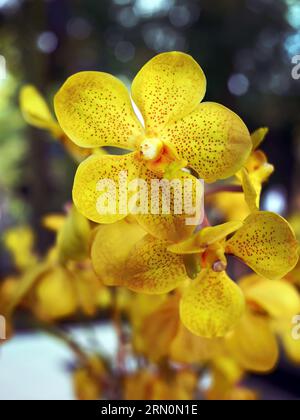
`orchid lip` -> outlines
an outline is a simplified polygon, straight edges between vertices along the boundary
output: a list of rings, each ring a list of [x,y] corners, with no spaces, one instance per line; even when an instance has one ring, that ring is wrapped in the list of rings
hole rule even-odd
[[[156,160],[160,155],[162,151],[163,147],[163,142],[157,138],[145,138],[147,139],[143,140],[140,146],[140,151],[144,159],[149,161]]]

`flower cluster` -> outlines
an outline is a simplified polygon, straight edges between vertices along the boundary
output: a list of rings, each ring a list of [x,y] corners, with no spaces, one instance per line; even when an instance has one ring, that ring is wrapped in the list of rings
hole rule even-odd
[[[209,399],[257,399],[256,393],[241,385],[246,372],[267,372],[275,367],[279,356],[279,337],[291,360],[300,364],[300,342],[291,337],[291,319],[300,312],[298,244],[292,225],[296,226],[296,216],[289,222],[277,214],[259,209],[262,187],[274,170],[260,146],[269,130],[261,128],[251,135],[243,121],[233,112],[220,104],[202,101],[206,90],[206,78],[200,66],[188,55],[177,52],[159,54],[144,66],[133,81],[130,97],[125,86],[113,76],[98,72],[83,72],[70,77],[56,94],[54,104],[58,123],[52,116],[44,100],[32,86],[26,87],[21,92],[21,107],[26,120],[33,125],[50,131],[76,159],[82,160],[75,175],[73,194],[74,206],[69,207],[66,215],[49,215],[43,221],[44,225],[56,232],[56,244],[44,258],[34,254],[32,232],[25,228],[8,232],[5,243],[14,256],[20,274],[6,279],[0,290],[0,307],[11,321],[18,306],[28,309],[48,330],[61,320],[72,317],[79,313],[93,319],[108,313],[119,338],[119,350],[113,362],[97,352],[88,355],[67,337],[60,335],[75,351],[80,363],[74,374],[75,393],[81,399],[113,398],[142,399],[190,399],[204,396]],[[197,196],[195,187],[199,178],[205,182],[205,191],[201,191],[206,211],[196,226],[185,224],[187,214],[164,214],[161,210],[167,198],[174,204],[176,191],[161,192],[157,211],[133,211],[142,198],[141,189],[134,196],[131,185],[135,179],[142,179],[149,186],[154,179],[176,181],[182,185],[189,179],[192,183],[192,200]],[[120,193],[114,207],[105,213],[99,212],[99,199],[111,199],[111,192],[99,190],[99,182],[110,178],[120,190],[119,174],[126,172],[125,184],[131,204],[121,210]],[[127,362],[130,357],[136,360],[136,368],[129,370]],[[119,148],[119,154],[111,154],[105,146]],[[210,381],[204,386],[198,381],[208,374]],[[232,267],[236,268],[245,275],[235,275]]]

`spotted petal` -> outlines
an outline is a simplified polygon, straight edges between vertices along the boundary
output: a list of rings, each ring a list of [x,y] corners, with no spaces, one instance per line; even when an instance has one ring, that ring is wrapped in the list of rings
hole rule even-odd
[[[240,118],[234,113],[220,104],[207,102],[199,105],[194,111],[184,118],[166,126],[161,135],[162,140],[174,146],[179,156],[187,161],[189,166],[193,168],[199,175],[202,178],[208,182],[212,182],[221,179],[227,178],[235,174],[246,162],[250,154],[252,146],[250,135],[248,129]]]
[[[141,166],[140,179],[144,181],[148,192],[148,203],[141,207],[140,211],[135,211],[135,217],[138,223],[150,234],[159,239],[175,242],[186,239],[194,232],[196,226],[200,224],[203,218],[203,183],[188,173],[183,171],[178,171],[169,179],[162,179],[146,168],[146,166]],[[140,203],[147,195],[138,198]],[[140,188],[140,193],[144,190]],[[141,210],[145,206],[145,211]]]
[[[298,260],[298,245],[294,233],[286,220],[276,214],[269,212],[255,212],[245,220],[244,224],[227,243],[226,248],[227,253],[235,255],[256,272],[264,277],[271,279],[280,279],[286,274],[294,268]]]
[[[185,267],[181,257],[167,251],[167,242],[156,239],[148,235],[135,245],[132,251],[125,268],[126,277],[123,280],[123,285],[134,291],[150,294],[159,294],[166,293],[174,289],[183,284],[187,279]]]
[[[186,54],[179,52],[169,52],[158,55],[148,62],[139,72],[133,82],[132,87],[132,96],[134,101],[139,108],[144,118],[146,127],[146,131],[149,136],[155,136],[169,123],[188,115],[202,100],[205,94],[206,88],[206,79],[202,70],[192,57]]]
[[[79,212],[83,214],[86,218],[98,223],[112,223],[125,217],[128,213],[128,203],[126,197],[128,185],[132,180],[138,177],[140,168],[140,164],[135,153],[131,153],[123,156],[99,155],[93,155],[80,164],[75,175],[73,190],[73,201]]]
[[[88,257],[89,244],[90,234],[91,232],[89,223],[87,219],[83,216],[73,207],[70,211],[68,216],[65,221],[58,233],[56,242],[60,261],[63,262],[70,260],[78,261],[83,260]]]
[[[94,72],[82,72],[74,75],[67,80],[55,97],[55,111],[61,127],[74,143],[82,147],[95,147],[107,145],[121,147],[129,149],[135,148],[137,139],[142,135],[143,129],[135,115],[132,107],[129,95],[125,86],[116,78],[106,73]]]
[[[190,331],[196,335],[209,338],[218,337],[224,337],[239,321],[244,312],[245,304],[243,295],[239,287],[223,272],[217,273],[211,270],[203,270],[197,279],[191,283],[184,292],[180,305],[180,313],[182,322]]]

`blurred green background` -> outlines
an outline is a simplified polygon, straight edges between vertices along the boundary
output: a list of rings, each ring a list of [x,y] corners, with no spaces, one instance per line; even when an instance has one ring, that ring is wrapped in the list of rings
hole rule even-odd
[[[71,198],[72,181],[76,166],[58,143],[53,142],[46,133],[29,127],[24,123],[18,107],[19,88],[26,83],[31,83],[41,90],[51,106],[54,93],[68,76],[81,70],[96,70],[109,72],[121,78],[128,86],[136,73],[145,62],[159,52],[177,50],[188,52],[198,61],[205,71],[208,81],[206,100],[219,102],[231,108],[243,118],[251,131],[260,126],[269,126],[270,132],[263,147],[276,170],[263,194],[263,207],[280,213],[286,216],[300,208],[300,81],[292,78],[293,57],[300,54],[300,0],[67,0],[0,0],[0,235],[11,226],[29,222],[37,232],[37,250],[42,253],[53,239],[50,234],[40,228],[41,217],[50,212],[59,212]],[[269,379],[296,394],[298,374],[286,368]],[[4,277],[12,268],[8,254],[1,247],[0,266],[0,277]]]

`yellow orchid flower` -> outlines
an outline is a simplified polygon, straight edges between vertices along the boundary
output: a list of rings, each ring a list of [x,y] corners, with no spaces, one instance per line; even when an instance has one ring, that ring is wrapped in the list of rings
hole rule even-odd
[[[226,253],[234,255],[240,259],[258,274],[270,279],[280,279],[293,269],[299,260],[298,251],[299,244],[291,227],[285,219],[275,213],[263,211],[256,211],[249,216],[244,222],[243,226],[237,231],[233,237],[226,242]]]
[[[300,310],[300,297],[296,289],[285,280],[269,280],[254,274],[241,279],[239,284],[243,291],[247,304],[247,309],[244,316],[234,330],[225,339],[226,346],[230,354],[240,365],[244,369],[254,372],[267,372],[273,369],[278,361],[279,353],[279,347],[276,335],[278,332],[274,326],[284,325],[285,329],[280,334],[287,343],[287,349],[291,348],[290,344],[291,340],[287,342],[287,323],[289,326],[289,335],[292,336],[292,331],[291,320]]]
[[[175,244],[160,240],[140,232],[137,225],[122,221],[111,226],[101,227],[93,242],[91,255],[95,271],[105,281],[110,272],[109,285],[119,285],[127,287],[136,292],[154,294],[167,293],[179,287],[184,288],[180,305],[180,316],[183,323],[194,334],[206,337],[221,337],[226,335],[239,320],[244,310],[244,299],[241,290],[225,273],[227,263],[225,254],[233,254],[259,274],[271,279],[281,278],[294,267],[298,260],[298,245],[291,227],[283,218],[272,213],[256,211],[243,222],[229,222],[219,226],[205,228],[185,241]],[[201,264],[202,270],[192,282],[188,277],[185,257],[190,254]],[[117,248],[121,250],[117,260],[110,258]],[[133,238],[122,249],[123,237]],[[129,235],[128,232],[136,232],[137,236]],[[232,237],[226,241],[227,236],[234,233]]]
[[[250,214],[243,222],[230,222],[214,227],[207,227],[191,236],[188,240],[169,246],[169,250],[178,254],[188,254],[201,253],[204,264],[208,261],[211,266],[218,263],[218,268],[222,269],[222,264],[226,269],[226,259],[224,254],[231,254],[242,260],[246,264],[254,271],[263,276],[270,279],[280,279],[292,270],[296,265],[299,259],[298,250],[299,246],[294,231],[288,222],[283,218],[275,213],[264,211],[259,211],[260,191],[257,191],[247,170],[243,169],[241,172],[241,178],[246,202],[249,208]],[[229,234],[234,234],[228,241],[224,241]]]
[[[214,359],[222,354],[224,350],[223,342],[223,338],[206,338],[195,335],[188,330],[181,322],[176,335],[171,344],[169,351],[169,356],[172,361],[185,364],[195,364],[202,365]]]
[[[136,297],[132,302],[132,307],[129,313],[129,318],[133,327],[133,342],[135,353],[144,355],[153,362],[157,363],[167,357],[174,362],[186,364],[202,364],[212,359],[224,351],[224,346],[221,339],[209,339],[200,337],[193,334],[188,330],[184,326],[180,321],[179,310],[180,294],[171,295],[158,295],[160,296],[137,294]],[[155,342],[155,347],[151,344]]]
[[[24,85],[20,92],[20,106],[23,117],[27,123],[34,127],[45,130],[50,133],[51,136],[59,141],[76,161],[80,161],[91,154],[92,150],[81,148],[74,144],[63,131],[53,116],[46,102],[39,91],[33,85]]]
[[[233,254],[242,260],[256,272],[270,279],[278,279],[293,269],[298,259],[298,244],[291,228],[285,220],[276,214],[256,210],[258,204],[257,195],[253,190],[245,170],[243,183],[248,204],[253,211],[244,222],[229,222],[223,225],[204,228],[187,240],[180,243],[170,245],[167,241],[161,241],[140,232],[141,237],[133,237],[112,271],[111,285],[121,285],[141,293],[166,293],[178,287],[185,287],[180,305],[181,320],[188,329],[195,334],[206,337],[215,337],[224,336],[232,329],[243,313],[244,305],[243,296],[237,285],[228,278],[224,271],[227,264],[225,254]],[[92,246],[92,259],[96,271],[101,277],[105,272],[105,268],[109,263],[111,253],[121,246],[123,236],[121,232],[125,226],[115,224],[113,230],[115,236],[110,235],[111,227],[107,226],[106,231]],[[185,257],[190,255],[197,259],[201,256],[202,273],[192,282],[188,280],[186,271],[187,261]],[[107,245],[104,240],[106,234],[113,241]],[[136,225],[129,228],[137,232]],[[226,237],[233,234],[227,242]]]
[[[92,156],[80,165],[75,178],[73,192],[73,200],[80,212],[93,221],[101,223],[111,223],[126,217],[131,208],[98,214],[97,203],[102,195],[97,187],[99,180],[110,179],[119,185],[119,172],[127,172],[126,186],[135,179],[142,179],[149,183],[155,178],[165,176],[174,180],[174,173],[183,180],[194,178],[186,172],[181,172],[179,168],[186,166],[194,169],[200,178],[210,182],[233,175],[243,166],[249,156],[251,149],[250,135],[245,125],[237,115],[221,105],[214,103],[200,103],[205,95],[206,79],[200,66],[188,55],[178,52],[171,52],[157,55],[141,69],[132,84],[132,97],[143,115],[145,126],[144,128],[135,115],[126,87],[118,80],[107,73],[85,72],[76,74],[68,79],[55,97],[55,111],[61,127],[78,146],[87,147],[114,146],[135,151],[122,156]],[[168,238],[168,230],[173,231],[178,218],[139,214],[135,217],[149,233],[163,239]],[[186,232],[180,232],[177,239],[187,236]],[[121,200],[117,200],[118,208]]]
[[[122,232],[128,232],[128,226],[121,226],[122,221],[116,224],[105,227],[105,236],[101,235],[102,226],[99,231],[92,246],[92,259],[95,271],[103,280],[106,285],[107,263],[111,265],[110,276],[110,285],[121,285],[140,293],[163,294],[180,287],[186,288],[183,294],[182,307],[181,320],[185,313],[185,306],[188,312],[193,314],[200,324],[196,327],[191,325],[191,318],[187,320],[187,327],[197,334],[205,337],[222,336],[230,329],[243,313],[244,305],[243,295],[237,286],[222,272],[218,273],[209,268],[204,269],[193,283],[187,276],[183,257],[168,251],[168,242],[158,240],[148,235],[135,240],[135,245],[130,243],[128,249],[125,243],[124,253],[121,247],[122,255],[111,262],[111,256],[114,249],[119,249],[118,245],[124,236]],[[136,224],[129,229],[136,229]],[[104,240],[109,237],[109,244]],[[112,236],[118,231],[116,238]],[[196,300],[191,305],[191,299]],[[96,239],[99,234],[99,240]],[[215,287],[207,287],[213,285]]]
[[[107,292],[89,265],[80,265],[72,263],[65,267],[60,266],[62,265],[51,266],[34,279],[34,283],[30,290],[26,296],[26,305],[34,314],[39,319],[43,321],[48,322],[69,317],[78,312],[82,312],[85,316],[94,316],[100,308],[100,304],[103,294],[107,295]]]
[[[259,274],[273,280],[280,278],[293,269],[298,260],[298,244],[292,230],[286,221],[279,216],[272,213],[257,211],[249,216],[241,226],[236,222],[229,222],[223,225],[215,227],[209,227],[204,229],[185,242],[169,246],[169,250],[178,254],[197,253],[201,254],[202,266],[208,266],[184,293],[181,303],[181,320],[194,334],[204,335],[208,324],[211,330],[216,327],[213,336],[220,334],[225,335],[229,327],[241,312],[241,299],[235,283],[231,282],[223,270],[226,268],[226,261],[225,254],[233,254]],[[212,302],[215,295],[215,302],[219,302],[219,311],[211,303],[211,312],[202,310],[208,307],[207,300]],[[230,239],[222,244],[215,243],[222,240],[222,230],[224,239],[229,234],[236,231]],[[215,238],[215,242],[210,243],[210,238]],[[216,297],[222,295],[222,301]],[[214,285],[213,291],[210,286]],[[231,301],[235,304],[226,303]]]
[[[268,163],[267,157],[263,151],[258,148],[265,138],[269,130],[266,128],[260,128],[251,134],[251,137],[253,146],[252,151],[245,165],[243,170],[236,173],[236,181],[231,185],[236,186],[240,185],[247,189],[248,193],[256,196],[256,207],[259,207],[259,200],[263,185],[269,178],[274,171],[274,166]],[[223,191],[208,197],[207,203],[215,206],[226,220],[244,220],[250,213],[254,209],[249,209],[249,206],[246,201],[248,197],[242,192],[237,192]]]
[[[69,212],[57,233],[56,244],[54,250],[49,256],[49,262],[45,270],[34,280],[34,284],[28,296],[28,305],[38,318],[47,321],[63,318],[72,315],[79,310],[89,316],[93,316],[100,307],[101,296],[105,295],[103,302],[107,301],[106,297],[107,293],[106,289],[102,284],[98,277],[94,274],[88,259],[89,243],[92,232],[88,220],[72,207]]]

